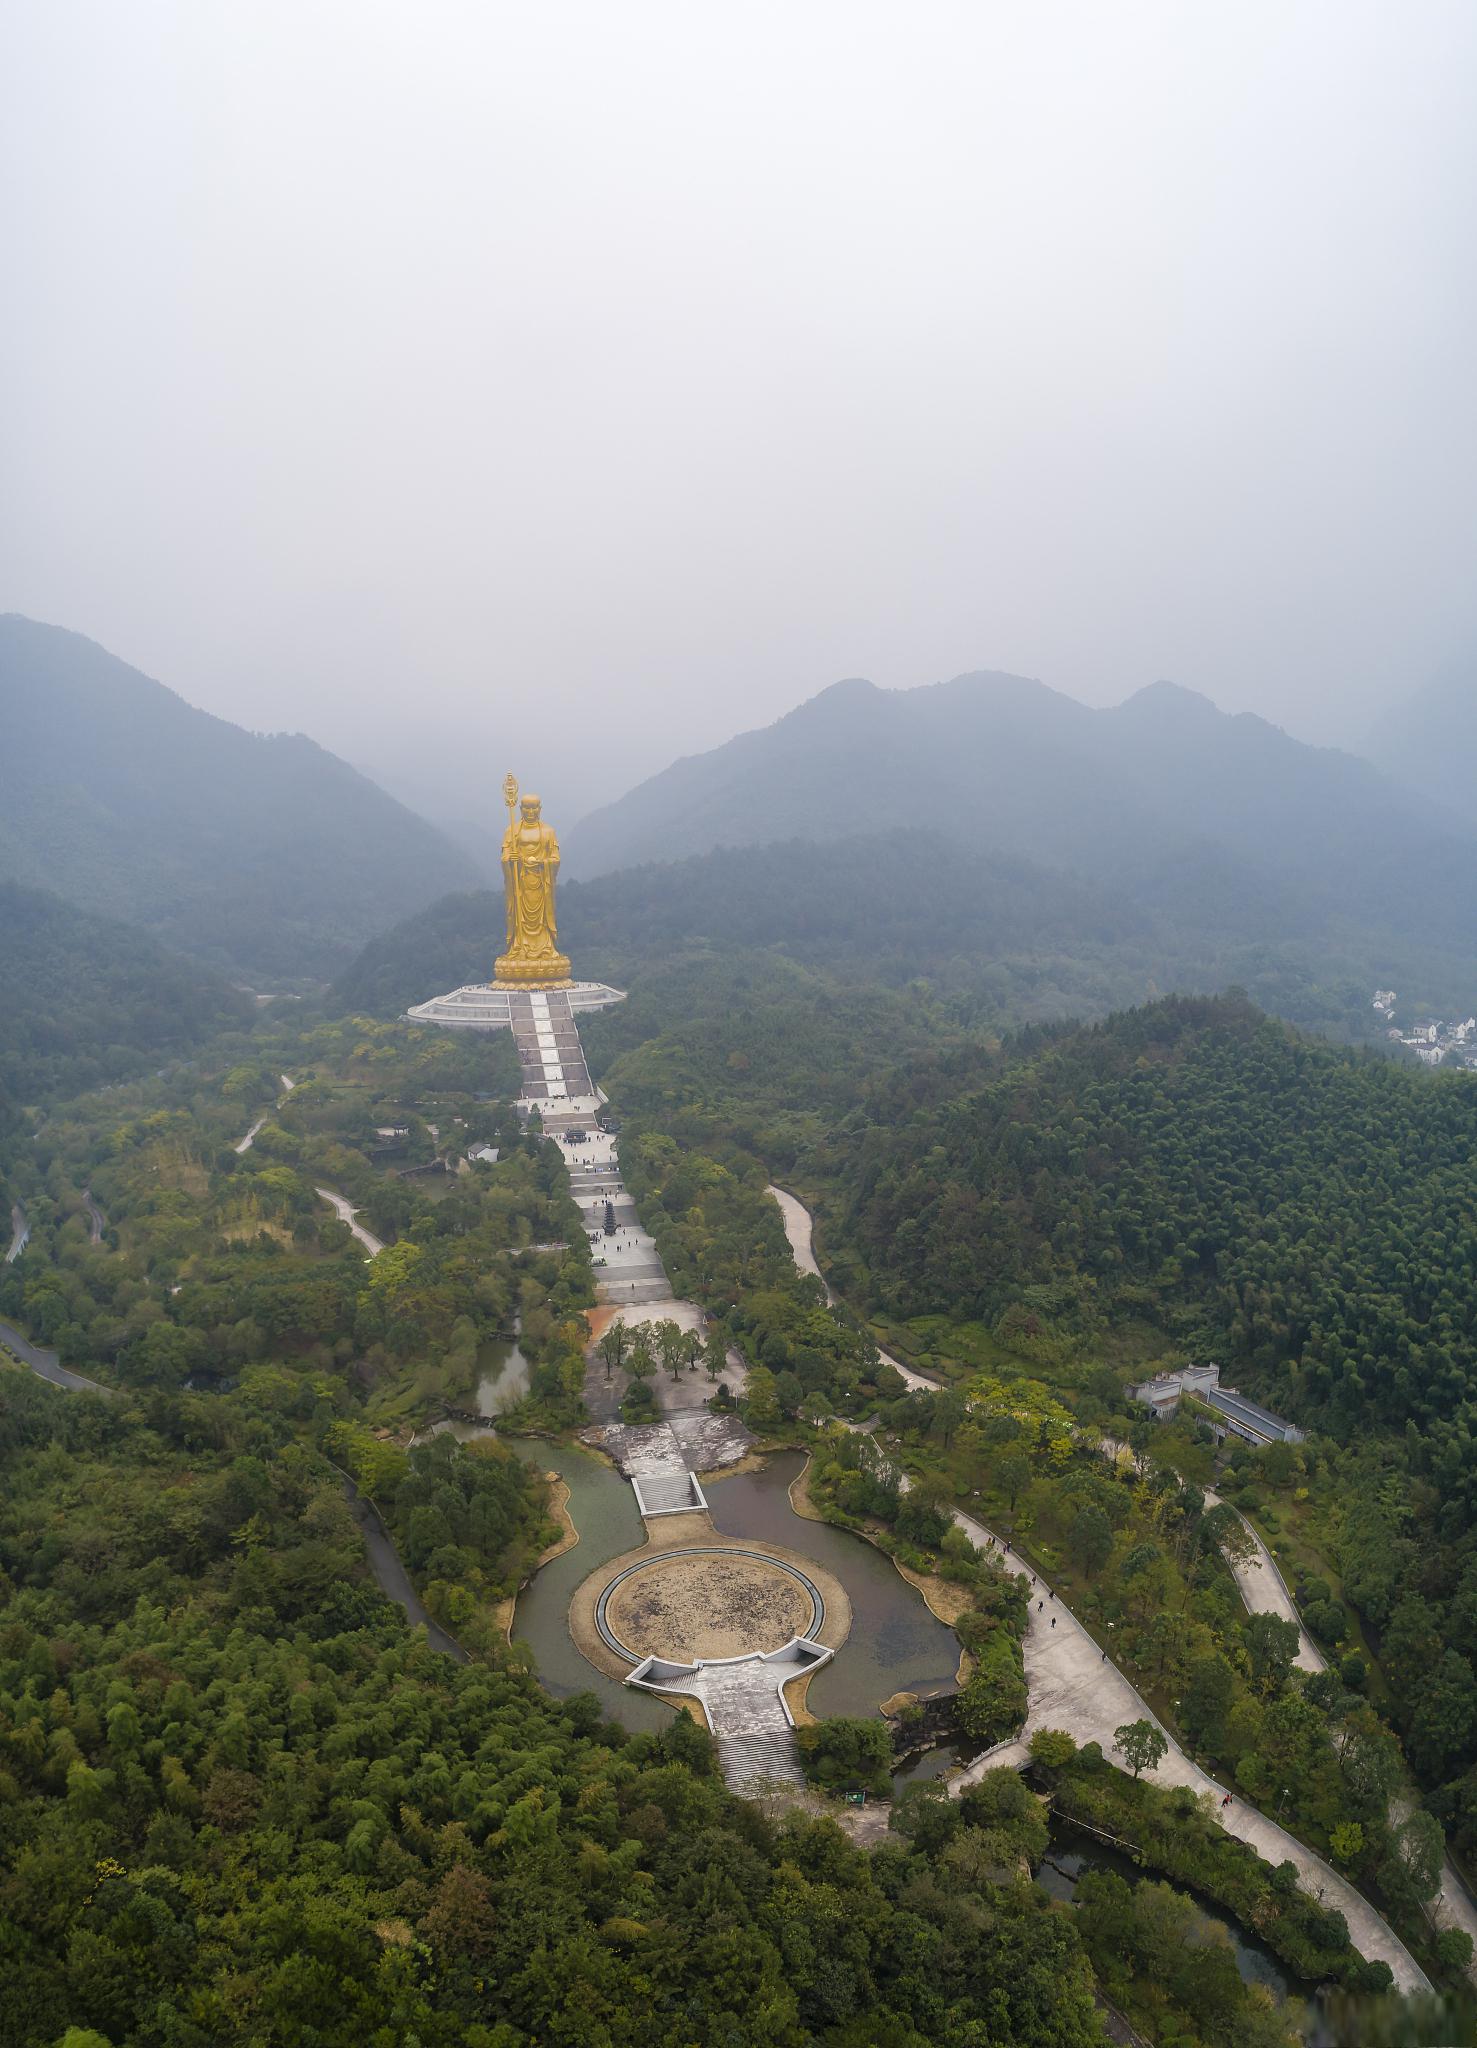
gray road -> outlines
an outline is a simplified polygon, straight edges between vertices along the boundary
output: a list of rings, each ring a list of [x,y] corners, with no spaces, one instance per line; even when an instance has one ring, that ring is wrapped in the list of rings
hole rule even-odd
[[[344,1196],[324,1187],[317,1187],[315,1191],[323,1200],[327,1201],[341,1220],[346,1223],[354,1238],[359,1241],[371,1259],[384,1249],[383,1242],[357,1221],[358,1211]]]
[[[112,1389],[61,1366],[55,1353],[35,1347],[17,1329],[0,1320],[0,1344],[40,1377],[57,1387],[71,1391],[96,1393],[111,1399],[116,1390]]]
[[[809,1211],[795,1196],[772,1184],[766,1189],[780,1208],[786,1234],[797,1267],[819,1279],[828,1303],[835,1304],[837,1299],[820,1269],[813,1250],[813,1220]],[[940,1382],[909,1367],[879,1347],[880,1360],[898,1373],[909,1391],[935,1392],[940,1390]]]

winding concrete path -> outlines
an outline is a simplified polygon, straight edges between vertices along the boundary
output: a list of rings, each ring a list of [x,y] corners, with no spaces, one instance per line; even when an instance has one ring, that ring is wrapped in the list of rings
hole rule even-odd
[[[1254,1549],[1249,1557],[1225,1556],[1249,1613],[1269,1613],[1292,1623],[1298,1630],[1298,1648],[1294,1661],[1297,1667],[1313,1675],[1327,1669],[1326,1661],[1308,1633],[1280,1571],[1262,1538],[1243,1514],[1234,1509]],[[1204,1499],[1210,1508],[1227,1505],[1213,1488],[1204,1488]]]
[[[1159,1726],[1169,1749],[1154,1774],[1157,1782],[1212,1795],[1224,1827],[1271,1863],[1292,1862],[1304,1890],[1344,1915],[1352,1942],[1364,1957],[1388,1963],[1400,1991],[1429,1991],[1431,1982],[1404,1944],[1366,1899],[1315,1852],[1237,1795],[1229,1807],[1220,1806],[1224,1789],[1189,1759],[1131,1683],[1070,1610],[1038,1575],[1031,1601],[1024,1653],[1029,1709],[1019,1740],[981,1758],[950,1782],[950,1791],[960,1791],[992,1768],[1026,1761],[1030,1736],[1040,1728],[1062,1729],[1080,1744],[1095,1740],[1111,1756],[1117,1727],[1144,1718]],[[975,1518],[955,1510],[953,1521],[977,1546],[1028,1572],[993,1533]]]
[[[1311,1638],[1277,1564],[1257,1531],[1244,1516],[1239,1516],[1255,1548],[1250,1558],[1226,1557],[1249,1613],[1272,1613],[1295,1624],[1299,1633],[1299,1647],[1294,1663],[1306,1673],[1326,1671],[1327,1661]],[[1477,1983],[1477,1903],[1448,1855],[1443,1860],[1441,1885],[1427,1912],[1437,1930],[1456,1929],[1473,1938],[1474,1958],[1468,1974]],[[1417,1809],[1417,1798],[1407,1790],[1392,1797],[1389,1815],[1398,1825]],[[1220,1495],[1207,1487],[1204,1498],[1211,1507],[1223,1504]]]
[[[89,1220],[90,1230],[90,1242],[94,1245],[102,1243],[107,1220],[92,1194],[90,1187],[85,1187],[82,1192],[82,1200]]]
[[[267,1121],[268,1113],[264,1112],[252,1124],[241,1140],[236,1143],[233,1149],[239,1155],[244,1155],[252,1146],[257,1135]],[[278,1099],[278,1108],[295,1087],[295,1082],[285,1074],[280,1074],[279,1078],[283,1093]]]
[[[12,1239],[4,1260],[7,1265],[15,1262],[21,1255],[29,1242],[30,1235],[28,1221],[24,1210],[18,1202],[12,1204],[11,1213]]]
[[[787,1238],[797,1267],[820,1280],[828,1304],[834,1305],[839,1301],[818,1265],[813,1248],[813,1218],[804,1205],[793,1195],[771,1183],[766,1190],[779,1206]],[[909,1391],[937,1392],[942,1383],[905,1365],[895,1357],[878,1347],[880,1360],[899,1374]]]
[[[956,1795],[990,1769],[1028,1762],[1030,1736],[1041,1727],[1065,1730],[1081,1745],[1094,1740],[1111,1756],[1117,1727],[1138,1719],[1149,1719],[1163,1735],[1168,1749],[1155,1779],[1213,1796],[1223,1826],[1272,1864],[1292,1862],[1303,1890],[1344,1915],[1352,1943],[1365,1958],[1386,1962],[1401,1992],[1430,1991],[1430,1981],[1409,1950],[1368,1901],[1315,1852],[1239,1797],[1222,1807],[1223,1789],[1194,1763],[1156,1717],[1137,1690],[1040,1574],[1035,1574],[1023,1652],[1029,1711],[1019,1738],[994,1749],[947,1782]],[[1000,1537],[974,1516],[954,1509],[951,1520],[976,1547],[1030,1578],[1031,1572]],[[781,1202],[787,1232],[801,1270],[815,1270],[808,1213],[791,1195]],[[809,1266],[801,1259],[791,1227],[792,1208],[799,1211]]]
[[[1298,1628],[1299,1647],[1294,1662],[1303,1671],[1312,1675],[1328,1669],[1326,1660],[1308,1632],[1288,1586],[1267,1545],[1245,1515],[1235,1510],[1254,1548],[1248,1557],[1223,1553],[1248,1612],[1274,1614]],[[1468,1974],[1477,1983],[1477,1902],[1448,1855],[1444,1858],[1440,1888],[1427,1909],[1428,1917],[1438,1930],[1453,1928],[1470,1935],[1474,1944],[1474,1959]],[[1408,1818],[1419,1802],[1412,1791],[1395,1794],[1390,1803],[1390,1817],[1398,1824]],[[1119,1438],[1103,1437],[1104,1448],[1117,1455],[1135,1455]],[[1225,1505],[1222,1495],[1209,1486],[1202,1491],[1209,1508]]]
[[[345,1197],[330,1189],[318,1185],[314,1190],[320,1198],[328,1202],[338,1216],[348,1227],[354,1238],[362,1244],[371,1259],[384,1249],[384,1243],[357,1222],[358,1211]]]

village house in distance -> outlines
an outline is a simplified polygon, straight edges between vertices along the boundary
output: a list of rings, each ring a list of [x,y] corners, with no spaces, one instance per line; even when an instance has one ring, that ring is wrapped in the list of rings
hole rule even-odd
[[[1445,1065],[1477,1071],[1477,1016],[1458,1021],[1424,1018],[1407,1028],[1394,1022],[1398,996],[1395,990],[1375,990],[1372,1005],[1375,1013],[1385,1023],[1387,1039],[1411,1052],[1426,1065],[1434,1067]]]

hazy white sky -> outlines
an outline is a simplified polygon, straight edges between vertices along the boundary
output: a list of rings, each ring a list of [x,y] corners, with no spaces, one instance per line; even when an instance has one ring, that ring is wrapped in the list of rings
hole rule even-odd
[[[1298,0],[720,4],[145,0],[11,0],[1,47],[0,606],[80,628],[206,707],[258,728],[301,727],[415,796],[462,813],[512,765],[567,816],[669,758],[775,716],[842,674],[907,685],[982,666],[1020,669],[1098,703],[1165,675],[1316,737],[1344,735],[1476,635],[1477,9],[1470,0]]]

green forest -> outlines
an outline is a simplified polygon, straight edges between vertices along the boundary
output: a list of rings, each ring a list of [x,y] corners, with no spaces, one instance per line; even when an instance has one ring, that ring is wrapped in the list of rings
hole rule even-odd
[[[6,1604],[0,1632],[0,1915],[7,2042],[120,2042],[213,2048],[226,2041],[510,2048],[518,2042],[622,2043],[1038,2044],[1074,2048],[1099,2041],[1087,1959],[1071,1928],[1012,1867],[1031,1840],[997,1815],[934,1852],[901,1839],[869,1856],[826,1821],[772,1821],[723,1790],[707,1739],[682,1717],[663,1735],[629,1736],[582,1699],[556,1705],[504,1656],[461,1667],[416,1641],[367,1582],[360,1541],[332,1473],[279,1412],[243,1394],[205,1399],[162,1393],[120,1414],[94,1398],[71,1400],[13,1374],[0,1375],[0,1560]]]
[[[24,1205],[32,1244],[0,1277],[0,1316],[111,1391],[79,1398],[0,1367],[0,1917],[12,2039],[26,2047],[358,2040],[1033,2045],[1100,2042],[1104,1996],[1159,2048],[1287,2042],[1289,2018],[1242,1984],[1196,1898],[1256,1926],[1295,1982],[1338,1986],[1362,2002],[1341,2039],[1380,2040],[1379,1967],[1275,1871],[1102,1756],[1043,1752],[1032,1774],[942,1805],[924,1788],[896,1800],[882,1843],[862,1851],[834,1821],[734,1800],[692,1723],[631,1735],[588,1697],[554,1701],[506,1633],[510,1599],[560,1532],[539,1461],[444,1437],[407,1450],[409,1425],[460,1405],[514,1328],[530,1367],[529,1392],[501,1429],[566,1437],[581,1425],[591,1259],[560,1154],[512,1112],[513,1050],[304,1003],[244,1006],[206,981],[182,1045],[140,1008],[104,1069],[19,1035],[5,1053],[0,1198]],[[1468,1949],[1424,1924],[1443,1844],[1477,1864],[1473,1499],[1468,1492],[1472,1085],[1303,1038],[1241,998],[1168,1000],[1091,1025],[983,1032],[938,991],[707,943],[639,967],[613,947],[602,968],[633,990],[583,1034],[621,1125],[622,1170],[677,1291],[709,1311],[709,1379],[732,1346],[748,1365],[742,1413],[762,1442],[809,1446],[811,1508],[944,1588],[966,1662],[956,1710],[961,1739],[984,1747],[1020,1726],[1025,1584],[971,1553],[949,1513],[969,1499],[1105,1638],[1156,1714],[1228,1788],[1280,1816],[1377,1904],[1444,1987],[1462,1983]],[[1304,1445],[1226,1455],[1193,1412],[1155,1432],[1124,1394],[1152,1366],[1202,1359],[1307,1427]],[[1135,1845],[1145,1882],[1087,1881],[1069,1912],[1039,1888],[1041,1801]],[[1301,1674],[1281,1624],[1246,1614],[1230,1573],[1244,1511],[1277,1547],[1330,1669]],[[807,1767],[824,1800],[887,1781],[880,1723],[840,1721],[807,1738]],[[452,1655],[438,1653],[375,1588],[356,1504],[371,1501]],[[768,1187],[777,1178],[813,1203],[837,1303],[797,1268]],[[371,1260],[318,1191],[333,1190],[386,1247]],[[934,1375],[939,1392],[909,1393],[878,1345]],[[1187,1941],[1218,1952],[1199,1977],[1166,1960]],[[497,1160],[444,1170],[483,1144]]]

